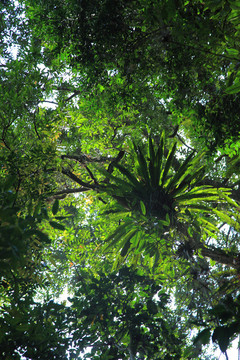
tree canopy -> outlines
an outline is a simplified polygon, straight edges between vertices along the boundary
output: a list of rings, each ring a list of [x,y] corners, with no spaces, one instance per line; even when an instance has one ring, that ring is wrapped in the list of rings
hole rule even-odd
[[[240,64],[239,1],[165,0],[99,0],[81,1],[73,0],[1,1],[0,33],[0,200],[0,353],[2,359],[107,359],[180,359],[215,359],[214,349],[218,346],[228,360],[227,350],[240,331],[239,309],[240,254],[239,237],[240,231],[239,154]]]

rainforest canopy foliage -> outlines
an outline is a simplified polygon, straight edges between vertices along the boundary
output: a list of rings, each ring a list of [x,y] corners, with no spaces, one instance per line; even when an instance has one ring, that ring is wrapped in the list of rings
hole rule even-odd
[[[79,359],[120,360],[216,359],[214,347],[219,347],[225,357],[233,339],[240,333],[240,169],[240,2],[236,0],[20,0],[9,0],[0,4],[0,319],[0,359],[55,360]]]

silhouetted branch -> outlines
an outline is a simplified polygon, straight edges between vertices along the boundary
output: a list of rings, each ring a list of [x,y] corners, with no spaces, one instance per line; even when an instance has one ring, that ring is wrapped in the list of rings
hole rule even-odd
[[[111,162],[112,158],[108,157],[94,157],[87,155],[83,154],[77,155],[70,155],[66,154],[61,156],[62,159],[67,159],[74,160],[82,164],[93,162],[98,163],[103,163],[110,160]]]
[[[89,174],[91,178],[97,186],[98,185],[99,185],[91,170],[86,166],[85,167]]]
[[[114,165],[120,161],[123,157],[125,152],[124,151],[120,151],[116,158],[109,164],[107,171],[110,173],[114,172],[113,171]]]
[[[72,180],[82,186],[88,189],[97,190],[97,186],[89,183],[87,183],[78,178],[75,174],[70,171],[71,170],[65,169],[63,167],[62,172],[63,174],[67,176]]]

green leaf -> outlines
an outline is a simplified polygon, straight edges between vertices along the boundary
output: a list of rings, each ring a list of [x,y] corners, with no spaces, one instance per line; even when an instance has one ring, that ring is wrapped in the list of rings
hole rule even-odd
[[[133,185],[126,181],[107,172],[107,170],[100,168],[99,167],[98,171],[103,174],[108,178],[112,180],[116,183],[118,187],[122,185],[122,189],[129,190],[131,191],[133,189]],[[117,188],[112,185],[107,185],[109,186],[102,186],[100,187],[101,191],[103,191],[109,193],[115,193]]]
[[[54,221],[49,221],[49,223],[53,228],[61,230],[65,230],[65,227],[61,224]]]
[[[151,160],[153,163],[154,165],[155,161],[155,156],[156,158],[155,153],[155,152],[152,139],[150,135],[149,140],[149,156]]]
[[[229,189],[224,190],[220,190],[218,189],[219,196],[221,199],[221,197],[226,200],[227,203],[237,208],[239,208],[239,206],[237,202],[236,202],[231,198],[227,195],[227,191],[229,190],[232,191]]]
[[[157,151],[155,160],[154,165],[155,176],[156,186],[158,186],[160,182],[160,175],[162,172],[164,148],[165,138],[165,133],[163,132],[161,137],[160,144],[160,145]]]
[[[149,137],[149,171],[151,183],[152,187],[154,187],[158,186],[159,179],[157,177],[157,171],[155,163],[156,163],[156,158],[155,151],[153,145],[153,143],[151,137]]]
[[[226,326],[218,326],[214,331],[212,337],[212,341],[214,342],[218,342],[220,348],[223,353],[225,353],[228,347],[229,343],[229,337],[228,333],[227,328]]]
[[[128,230],[125,236],[124,236],[122,241],[119,247],[120,248],[124,248],[126,244],[127,243],[133,239],[138,232],[139,231],[138,228],[134,227],[134,228]]]
[[[237,12],[240,12],[240,2],[236,0],[232,0],[228,2],[230,2],[230,5],[233,10],[237,10]],[[226,49],[229,50],[233,50],[231,49]]]
[[[146,208],[143,202],[144,201],[140,201],[141,210],[143,215],[146,215]]]
[[[239,51],[236,49],[230,48],[232,49],[226,49],[229,55],[234,56],[234,57],[239,55]]]
[[[214,237],[214,233],[218,233],[219,231],[218,227],[213,224],[210,220],[210,219],[202,216],[197,219],[198,223],[203,226],[205,230],[210,231],[212,236]]]
[[[34,210],[33,216],[36,217],[38,214],[41,208],[42,204],[42,203],[43,202],[39,201],[36,206]]]
[[[150,182],[148,168],[147,163],[144,156],[143,155],[140,147],[136,147],[135,145],[135,152],[136,150],[139,166],[139,172],[142,177],[147,185],[150,186]]]
[[[130,247],[131,243],[130,238],[125,244],[121,251],[121,253],[120,253],[122,257],[125,257]]]
[[[225,212],[217,210],[218,209],[213,209],[213,211],[221,220],[221,221],[225,222],[229,225],[233,227],[236,231],[240,231],[240,228],[239,223],[226,214]]]
[[[59,201],[60,200],[56,199],[52,207],[52,211],[53,215],[56,215],[59,209]]]
[[[219,201],[221,200],[219,197],[217,189],[215,189],[211,187],[207,187],[207,189],[204,185],[204,187],[197,187],[186,193],[181,195],[176,196],[176,200],[180,203],[180,202],[188,200],[192,200],[197,201],[195,200],[214,201]]]
[[[225,91],[227,94],[236,94],[240,92],[240,81],[236,81],[236,83],[228,87]]]
[[[211,332],[209,328],[207,328],[203,330],[199,333],[198,334],[196,338],[194,340],[195,345],[198,341],[199,342],[203,345],[207,345],[210,341]]]
[[[141,189],[142,189],[142,186],[134,175],[131,174],[130,171],[121,165],[119,164],[115,164],[114,166],[124,175],[128,178],[128,179],[136,188]]]
[[[110,248],[114,245],[127,233],[128,229],[128,224],[125,223],[119,226],[118,227],[113,234],[110,234],[105,241],[107,244],[107,245],[104,249],[106,250]]]
[[[163,186],[164,186],[166,179],[167,176],[170,168],[172,164],[174,157],[176,151],[177,143],[174,143],[174,144],[171,150],[168,155],[166,163],[163,170],[162,175],[160,179],[160,185]]]
[[[166,189],[167,193],[168,192],[177,185],[178,182],[181,178],[186,172],[187,169],[189,169],[192,157],[194,156],[194,152],[192,152],[185,160],[173,177],[170,181]],[[185,181],[186,183],[186,178]]]
[[[205,166],[200,167],[197,171],[195,171],[192,165],[187,173],[186,171],[186,175],[182,180],[181,178],[181,183],[172,191],[172,195],[175,196],[178,194],[183,192],[185,188],[186,189],[189,188],[191,189],[197,185],[199,181],[203,180],[204,175],[205,171]]]
[[[161,137],[160,144],[156,153],[155,152],[151,136],[149,139],[149,170],[151,185],[154,189],[155,188],[159,186],[159,181],[162,168],[161,169],[162,164],[162,160],[164,149],[164,132]]]
[[[210,206],[208,206],[204,204],[197,204],[199,203],[194,204],[188,203],[187,205],[188,209],[193,210],[198,212],[198,211],[202,213],[205,212],[211,213],[212,209],[212,207]]]
[[[45,207],[41,209],[41,215],[43,218],[48,220],[49,218],[48,212],[46,208]]]
[[[34,231],[33,229],[33,234],[37,236],[41,241],[46,243],[50,243],[51,241],[48,235],[43,233],[43,232],[36,229]]]

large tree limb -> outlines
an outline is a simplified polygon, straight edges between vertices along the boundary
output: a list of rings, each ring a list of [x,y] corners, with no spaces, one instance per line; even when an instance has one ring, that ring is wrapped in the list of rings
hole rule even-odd
[[[105,162],[114,160],[116,158],[106,157],[91,157],[93,156],[83,154],[75,155],[66,154],[61,156],[62,159],[67,159],[74,160],[82,164],[91,163],[105,163]]]
[[[68,169],[63,168],[62,171],[63,174],[67,176],[72,180],[85,188],[89,189],[96,190],[98,189],[98,185],[96,184],[87,183],[78,178],[77,176]]]
[[[89,191],[89,188],[83,187],[79,187],[81,188],[69,189],[65,189],[61,191],[59,191],[55,193],[51,196],[47,198],[47,201],[51,201],[50,202],[56,199],[63,199],[69,194],[78,193],[82,192]]]
[[[113,164],[119,162],[122,158],[124,154],[124,151],[121,150],[118,154],[117,157],[111,157],[107,156],[95,157],[89,155],[83,154],[72,155],[68,154],[64,155],[61,156],[62,159],[67,159],[74,160],[82,164],[91,163],[103,163],[110,162],[108,170],[109,173],[110,171],[110,169],[115,165]]]
[[[227,252],[225,250],[211,246],[207,246],[202,242],[195,236],[190,236],[185,225],[185,224],[178,222],[180,223],[176,223],[177,231],[183,235],[184,242],[189,245],[190,248],[195,252],[196,252],[200,251],[202,256],[207,257],[218,263],[232,267],[238,269],[240,268],[239,257],[239,253]]]
[[[229,254],[224,251],[224,250],[212,247],[213,248],[208,248],[204,246],[201,249],[201,255],[205,257],[207,257],[218,263],[229,266],[234,268],[239,269],[239,265],[238,256],[237,254]]]
[[[76,155],[62,155],[61,157],[62,159],[66,158],[72,160],[74,160],[80,163],[85,167],[94,183],[94,185],[89,183],[85,183],[80,179],[73,173],[70,170],[63,168],[62,173],[66,175],[74,181],[81,185],[82,186],[95,190],[100,187],[92,172],[87,166],[86,164],[90,162],[91,163],[95,162],[96,163],[104,163],[108,161],[111,161],[108,167],[107,172],[112,173],[114,168],[114,165],[120,161],[123,157],[124,155],[124,151],[120,151],[117,156],[117,157],[113,158],[107,157],[99,157],[101,158],[88,156],[84,154]],[[104,182],[106,183],[108,179]]]
[[[77,193],[82,192],[89,191],[89,188],[84,187],[80,187],[80,188],[69,189],[65,189],[61,191],[55,193],[54,195],[61,195],[66,194]]]

